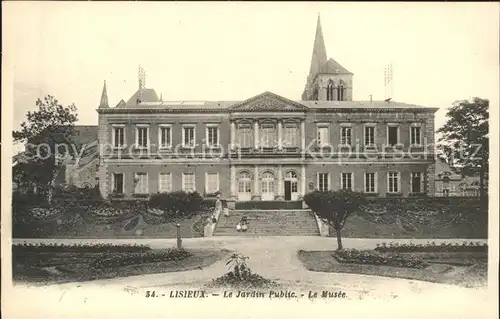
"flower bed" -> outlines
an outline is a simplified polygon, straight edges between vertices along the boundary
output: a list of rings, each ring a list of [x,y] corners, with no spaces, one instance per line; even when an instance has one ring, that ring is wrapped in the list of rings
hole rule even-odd
[[[110,257],[106,256],[102,256],[98,258],[90,265],[89,269],[92,274],[98,274],[107,268],[110,268],[126,266],[137,264],[153,263],[157,262],[178,261],[185,259],[193,255],[189,252],[182,249],[165,249],[160,251],[135,252],[119,255],[114,255]]]
[[[395,254],[384,254],[374,251],[361,251],[354,249],[345,249],[343,250],[334,252],[333,256],[334,256],[336,260],[342,263],[348,263],[372,265],[379,265],[399,267],[412,268],[424,268],[428,265],[420,258],[408,256],[404,256]]]
[[[389,243],[389,245],[382,243],[381,245],[377,244],[377,246],[374,250],[378,252],[488,252],[488,245],[477,242],[467,242],[465,241],[460,244],[455,244],[443,242],[441,245],[437,245],[433,242],[424,245],[420,244],[407,244]]]
[[[101,244],[84,244],[80,245],[78,244],[74,245],[54,244],[33,244],[25,243],[23,244],[19,244],[13,245],[13,252],[82,252],[100,253],[113,252],[126,252],[137,253],[150,251],[152,249],[150,247],[143,245],[123,245]]]

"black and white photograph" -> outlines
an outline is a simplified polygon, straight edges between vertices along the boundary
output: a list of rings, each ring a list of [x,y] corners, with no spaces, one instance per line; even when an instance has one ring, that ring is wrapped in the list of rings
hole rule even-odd
[[[498,191],[499,27],[500,7],[498,3],[306,2],[97,2],[5,1],[2,5],[2,305],[4,318],[138,318],[247,318],[327,316],[345,318],[495,318],[498,314]]]

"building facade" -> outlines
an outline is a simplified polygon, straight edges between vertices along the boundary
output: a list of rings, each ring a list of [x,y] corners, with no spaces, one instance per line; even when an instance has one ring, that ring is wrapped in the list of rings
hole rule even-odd
[[[100,159],[98,171],[99,187],[103,196],[143,197],[152,193],[178,190],[197,191],[206,197],[219,192],[230,204],[239,201],[297,201],[306,193],[315,189],[322,190],[350,189],[381,197],[431,195],[435,193],[434,126],[434,114],[437,109],[391,101],[352,101],[353,75],[333,59],[327,59],[319,17],[310,71],[301,100],[291,100],[268,91],[243,101],[167,102],[158,97],[154,90],[144,88],[144,82],[140,80],[139,89],[126,103],[123,99],[114,107],[109,107],[105,84],[98,110],[99,117],[98,136]]]

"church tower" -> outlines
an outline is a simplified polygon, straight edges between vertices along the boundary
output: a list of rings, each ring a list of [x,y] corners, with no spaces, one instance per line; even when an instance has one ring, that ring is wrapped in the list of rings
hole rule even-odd
[[[309,75],[308,74],[306,85],[302,96],[302,100],[307,101],[315,100],[320,101],[352,101],[352,83],[353,73],[350,72],[332,58],[328,59],[319,15],[318,16],[317,25]]]

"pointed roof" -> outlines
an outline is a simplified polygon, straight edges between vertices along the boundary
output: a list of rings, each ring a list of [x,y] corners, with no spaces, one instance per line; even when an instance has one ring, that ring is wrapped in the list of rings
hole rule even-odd
[[[353,74],[341,65],[335,60],[331,57],[321,68],[318,73],[337,74]]]
[[[157,95],[154,89],[149,89],[144,88],[140,89],[127,101],[126,106],[128,107],[132,106],[136,106],[138,104],[146,102],[159,102],[158,96]]]
[[[99,108],[105,108],[109,107],[107,92],[106,85],[106,81],[104,81],[104,83],[101,98],[99,106]]]
[[[320,17],[318,13],[317,25],[314,44],[313,49],[310,71],[310,75],[314,76],[320,71],[321,67],[327,63],[327,55],[322,30]]]

